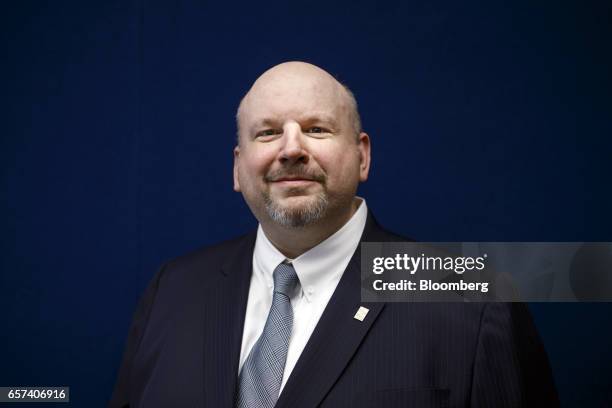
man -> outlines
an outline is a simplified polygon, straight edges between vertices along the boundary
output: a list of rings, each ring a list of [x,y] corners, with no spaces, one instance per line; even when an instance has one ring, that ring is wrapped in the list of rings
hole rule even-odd
[[[260,225],[257,231],[240,238],[175,259],[162,267],[144,294],[132,324],[111,407],[315,407],[554,406],[558,404],[547,360],[525,306],[518,304],[455,303],[375,303],[364,305],[360,300],[359,242],[366,241],[398,241],[402,239],[381,229],[367,209],[365,200],[355,197],[358,183],[367,180],[370,163],[370,138],[361,129],[356,103],[350,91],[320,68],[298,61],[280,64],[261,75],[243,99],[237,113],[239,141],[234,151],[234,189],[241,192]],[[363,305],[368,313],[355,316]]]

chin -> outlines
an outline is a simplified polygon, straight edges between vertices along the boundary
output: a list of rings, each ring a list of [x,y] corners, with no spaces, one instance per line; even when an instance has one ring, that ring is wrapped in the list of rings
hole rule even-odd
[[[273,198],[274,202],[278,205],[290,209],[290,207],[297,207],[295,208],[311,205],[321,199],[320,195],[312,194],[302,194],[298,195],[291,195],[280,198]]]
[[[293,228],[298,228],[313,224],[321,220],[327,213],[329,203],[325,194],[316,194],[318,195],[298,196],[286,197],[282,199],[270,199],[266,200],[266,209],[271,219],[282,226]]]

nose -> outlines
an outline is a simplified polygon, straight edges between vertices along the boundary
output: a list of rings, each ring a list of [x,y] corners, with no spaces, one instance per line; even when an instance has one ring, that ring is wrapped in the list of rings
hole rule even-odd
[[[283,137],[284,142],[279,153],[279,160],[283,165],[302,164],[307,164],[309,160],[309,154],[304,143],[304,136],[299,125],[295,123],[293,124],[287,124],[285,127]]]

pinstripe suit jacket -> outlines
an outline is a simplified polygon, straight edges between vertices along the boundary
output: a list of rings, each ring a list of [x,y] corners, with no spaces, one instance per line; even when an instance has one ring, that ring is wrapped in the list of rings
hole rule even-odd
[[[514,303],[375,303],[366,305],[370,310],[363,323],[352,317],[360,305],[360,249],[355,253],[278,400],[277,408],[346,407],[550,407],[559,405],[549,365],[526,305]],[[251,272],[255,232],[241,238],[197,251],[169,262],[160,269],[143,295],[133,320],[110,407],[232,407],[235,398],[242,331]],[[381,229],[370,214],[361,241],[401,241],[406,240]]]

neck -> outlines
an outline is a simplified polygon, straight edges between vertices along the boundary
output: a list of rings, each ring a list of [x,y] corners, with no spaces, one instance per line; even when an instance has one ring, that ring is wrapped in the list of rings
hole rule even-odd
[[[344,226],[350,219],[356,211],[359,205],[359,200],[355,198],[349,208],[342,212],[331,214],[315,223],[303,227],[295,228],[290,228],[279,225],[269,220],[260,223],[266,236],[279,251],[288,258],[293,259],[314,247],[332,235]]]

